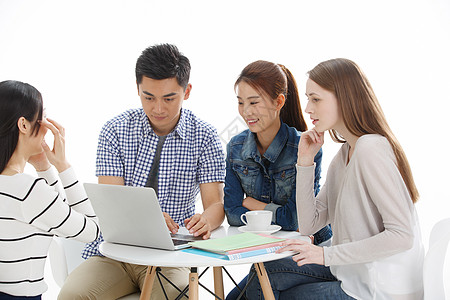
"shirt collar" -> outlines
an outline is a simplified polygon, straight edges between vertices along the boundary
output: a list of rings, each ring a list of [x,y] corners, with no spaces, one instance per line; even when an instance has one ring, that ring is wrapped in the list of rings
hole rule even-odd
[[[264,154],[263,157],[270,161],[272,164],[276,161],[279,155],[282,151],[287,141],[288,137],[287,125],[282,122],[280,128],[272,142]],[[243,145],[242,152],[243,159],[247,159],[249,158],[254,159],[260,155],[257,149],[256,138],[256,134],[248,130],[248,134],[244,141]]]
[[[140,117],[143,130],[143,134],[146,136],[150,134],[154,134],[153,130],[151,127],[150,123],[146,114],[142,107],[140,110],[141,111],[141,115]]]
[[[181,108],[180,118],[178,123],[173,131],[174,132],[176,132],[183,140],[186,136],[187,126],[187,112],[185,109]]]
[[[176,126],[173,131],[167,135],[171,135],[175,133],[177,134],[183,139],[185,139],[187,127],[186,129],[187,124],[186,120],[187,116],[186,117],[187,113],[182,107],[180,115],[180,118]],[[143,130],[144,135],[155,134],[153,129],[143,108],[141,108],[141,122]]]

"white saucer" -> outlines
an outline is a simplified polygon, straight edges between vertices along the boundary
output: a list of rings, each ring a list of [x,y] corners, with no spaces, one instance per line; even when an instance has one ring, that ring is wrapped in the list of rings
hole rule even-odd
[[[259,233],[270,234],[278,231],[282,228],[281,227],[280,225],[270,225],[266,230],[256,231],[247,229],[249,228],[246,225],[238,227],[238,230],[242,232],[246,232]]]

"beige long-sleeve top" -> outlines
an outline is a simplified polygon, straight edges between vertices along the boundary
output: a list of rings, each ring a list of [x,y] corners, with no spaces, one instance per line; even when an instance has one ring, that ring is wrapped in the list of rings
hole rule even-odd
[[[356,299],[394,299],[398,296],[406,296],[410,299],[420,298],[422,293],[422,271],[423,251],[417,215],[405,184],[396,165],[396,158],[387,139],[379,135],[372,134],[360,137],[357,141],[352,157],[348,162],[349,145],[345,143],[330,164],[325,184],[316,199],[312,188],[314,177],[314,166],[308,167],[297,166],[297,210],[300,230],[302,234],[312,234],[327,224],[331,224],[333,232],[332,246],[323,248],[325,265],[330,266],[332,272],[342,283],[342,289]]]

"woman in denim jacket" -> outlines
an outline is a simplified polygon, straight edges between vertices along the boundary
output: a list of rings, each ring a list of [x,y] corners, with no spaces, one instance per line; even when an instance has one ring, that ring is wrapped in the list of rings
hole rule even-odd
[[[296,82],[289,70],[282,65],[264,61],[255,61],[244,68],[235,84],[235,88],[238,100],[239,112],[249,128],[231,139],[227,146],[226,175],[224,193],[224,206],[228,223],[233,226],[242,226],[241,215],[250,210],[269,210],[273,212],[272,224],[280,225],[283,230],[298,230],[295,193],[296,185],[296,170],[295,165],[297,160],[298,144],[301,132],[306,131],[307,127],[302,115]],[[329,240],[332,235],[330,227],[326,226],[314,234],[314,244],[320,244]],[[315,193],[318,194],[321,165],[322,151],[319,151],[315,157],[316,168],[314,186]],[[226,299],[235,299],[239,293],[235,288]],[[247,281],[246,277],[238,286],[243,287]]]

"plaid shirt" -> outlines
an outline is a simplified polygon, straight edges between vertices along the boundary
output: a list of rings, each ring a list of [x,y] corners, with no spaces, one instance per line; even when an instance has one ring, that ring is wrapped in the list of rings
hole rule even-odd
[[[182,221],[195,214],[195,199],[199,192],[199,184],[211,182],[224,182],[225,172],[225,163],[223,150],[216,129],[200,119],[187,109],[182,109],[180,119],[174,130],[168,134],[161,153],[159,170],[158,197],[162,211],[168,213],[177,224],[184,225]],[[96,171],[96,176],[116,176],[124,178],[125,186],[145,186],[155,154],[159,137],[154,133],[143,108],[129,110],[107,122],[100,133],[97,152]],[[98,247],[104,238],[101,237],[95,241],[86,245],[81,256],[86,259],[94,255],[100,255]]]

